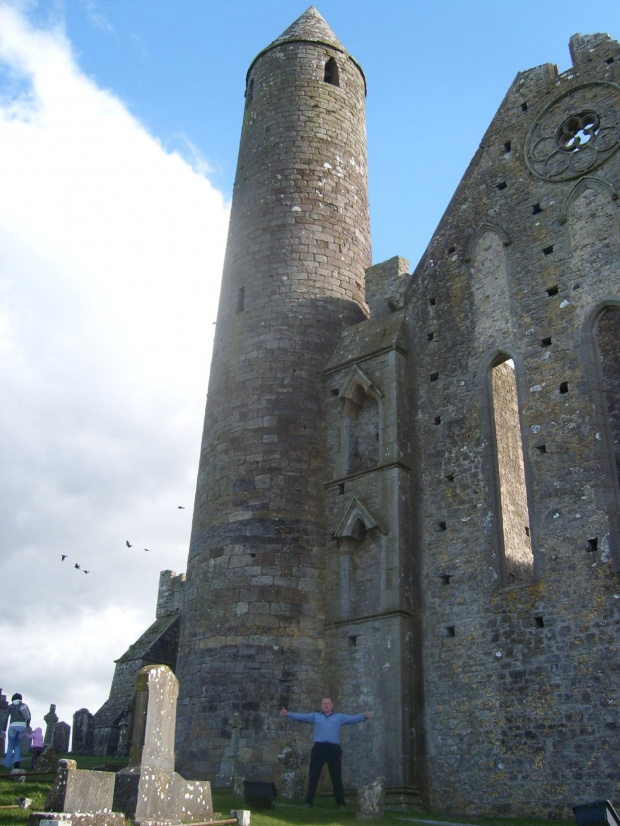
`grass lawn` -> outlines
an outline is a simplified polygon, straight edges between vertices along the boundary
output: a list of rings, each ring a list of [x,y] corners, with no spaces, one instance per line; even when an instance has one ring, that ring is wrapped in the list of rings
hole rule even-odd
[[[352,826],[355,822],[355,805],[349,805],[346,811],[338,811],[332,798],[317,798],[312,809],[305,809],[303,804],[279,799],[273,809],[253,810],[251,817],[252,826],[342,826]],[[30,811],[41,811],[53,778],[47,775],[40,778],[27,777],[25,783],[14,783],[4,779],[0,780],[0,807],[13,804],[15,797],[27,797],[33,800],[31,810],[9,809],[0,809],[0,826],[19,826],[27,823]],[[416,811],[411,813],[396,811],[387,811],[382,819],[363,821],[370,826],[405,826],[423,821],[443,822],[476,826],[541,826],[541,820],[518,818],[473,818]],[[212,792],[214,810],[227,818],[231,809],[241,809],[245,807],[244,799],[234,796],[231,790],[218,790]],[[76,759],[79,768],[90,769],[105,763],[117,770],[127,763],[127,759],[95,757],[75,757],[62,755],[71,759]],[[574,826],[574,820],[564,821],[553,821],[554,826]],[[30,757],[22,761],[22,769],[30,772]],[[3,766],[0,770],[0,779],[7,777]]]

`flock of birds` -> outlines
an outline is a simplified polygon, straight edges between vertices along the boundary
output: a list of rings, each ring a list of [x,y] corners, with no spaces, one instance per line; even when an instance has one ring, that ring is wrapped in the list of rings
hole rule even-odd
[[[90,570],[82,569],[81,565],[76,562],[73,566],[75,570],[81,570],[83,573],[88,574],[90,573]],[[64,562],[68,558],[68,554],[61,554],[61,562]],[[125,543],[127,548],[135,547],[127,539]],[[185,510],[185,507],[180,505],[176,508]],[[144,547],[144,551],[150,552],[150,549]]]

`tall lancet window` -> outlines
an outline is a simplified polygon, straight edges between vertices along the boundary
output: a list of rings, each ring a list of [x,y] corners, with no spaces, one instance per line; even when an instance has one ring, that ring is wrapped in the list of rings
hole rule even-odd
[[[499,490],[500,510],[497,521],[501,528],[499,539],[503,552],[503,578],[506,584],[522,583],[533,580],[533,555],[530,534],[530,527],[517,387],[513,360],[503,356],[491,370],[491,384],[495,446],[496,476]]]
[[[339,69],[336,60],[332,57],[330,57],[325,64],[324,81],[329,84],[336,86],[340,86],[339,79]]]
[[[620,358],[618,354],[618,343],[620,339],[620,309],[616,307],[608,307],[599,316],[595,328],[595,339],[601,372],[605,422],[609,429],[606,434],[612,461],[615,471],[615,478],[620,484]]]

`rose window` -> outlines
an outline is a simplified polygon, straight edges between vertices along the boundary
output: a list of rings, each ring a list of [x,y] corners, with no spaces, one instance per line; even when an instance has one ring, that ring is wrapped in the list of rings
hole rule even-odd
[[[600,124],[600,117],[594,112],[590,111],[586,111],[578,114],[569,116],[558,128],[555,138],[557,146],[561,149],[571,152],[578,151],[595,138],[599,130]]]
[[[576,87],[557,98],[540,112],[529,131],[525,147],[525,160],[530,170],[539,177],[549,181],[567,181],[589,173],[600,165],[620,147],[620,87],[611,82],[593,82]]]

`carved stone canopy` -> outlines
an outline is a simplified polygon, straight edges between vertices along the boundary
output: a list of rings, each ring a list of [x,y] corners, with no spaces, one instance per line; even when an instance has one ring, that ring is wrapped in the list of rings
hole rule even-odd
[[[362,389],[364,394],[378,401],[383,398],[383,394],[379,388],[375,386],[366,374],[361,370],[357,364],[354,364],[348,376],[340,393],[341,405],[341,412],[345,412],[348,415],[355,415],[360,403],[358,396],[358,388]]]
[[[346,509],[339,524],[333,535],[338,539],[350,538],[356,541],[361,541],[364,537],[365,533],[374,528],[378,528],[383,535],[387,533],[378,521],[356,496],[353,496]]]

